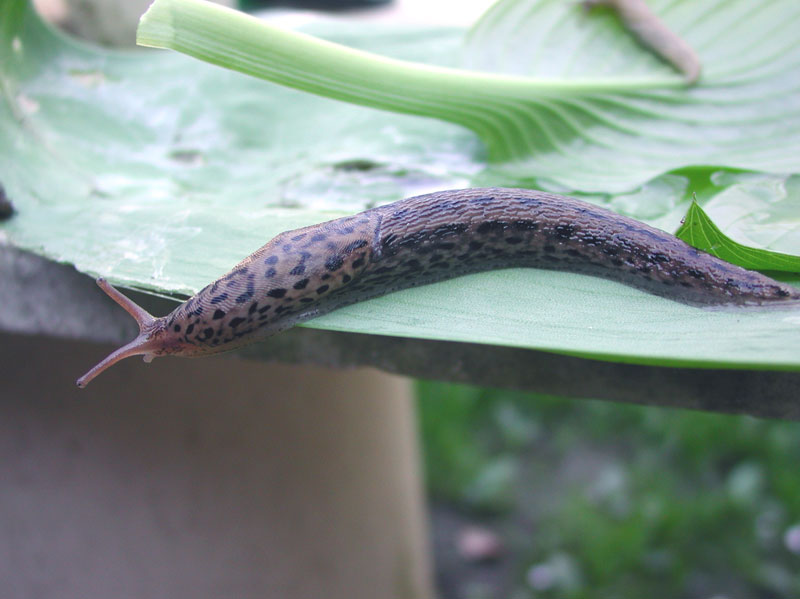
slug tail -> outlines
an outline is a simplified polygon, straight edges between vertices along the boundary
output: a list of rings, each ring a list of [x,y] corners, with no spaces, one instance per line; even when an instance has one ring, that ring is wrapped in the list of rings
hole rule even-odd
[[[100,288],[135,319],[139,327],[139,335],[129,343],[115,350],[76,381],[78,387],[83,388],[100,373],[123,359],[136,355],[144,355],[144,360],[149,363],[156,354],[157,344],[152,338],[152,334],[156,326],[157,319],[109,284],[107,280],[101,277],[97,279],[97,283]]]

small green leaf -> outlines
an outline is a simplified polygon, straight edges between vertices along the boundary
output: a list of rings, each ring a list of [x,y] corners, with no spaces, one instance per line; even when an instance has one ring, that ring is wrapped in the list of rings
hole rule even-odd
[[[685,217],[681,226],[676,232],[676,236],[695,247],[729,262],[753,270],[762,270],[800,273],[800,257],[782,253],[746,246],[731,239],[720,230],[697,202],[693,201]]]

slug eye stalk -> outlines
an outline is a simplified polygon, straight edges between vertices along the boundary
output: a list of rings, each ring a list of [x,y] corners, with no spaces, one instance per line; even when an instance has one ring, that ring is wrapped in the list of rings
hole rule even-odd
[[[106,279],[101,277],[96,282],[101,289],[135,319],[139,327],[139,335],[130,342],[110,354],[76,381],[78,388],[85,388],[87,384],[103,371],[125,358],[136,355],[144,355],[145,362],[150,362],[156,354],[157,344],[151,337],[155,327],[157,319],[110,285]]]

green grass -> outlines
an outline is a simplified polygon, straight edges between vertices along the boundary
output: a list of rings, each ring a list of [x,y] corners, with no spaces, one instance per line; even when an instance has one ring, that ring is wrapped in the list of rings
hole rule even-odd
[[[427,483],[432,500],[491,523],[509,547],[514,597],[605,598],[800,597],[800,556],[788,550],[783,535],[800,521],[800,424],[694,412],[589,401],[573,401],[515,392],[423,382],[418,384],[421,429],[424,446]],[[528,581],[532,567],[550,576],[537,590]]]

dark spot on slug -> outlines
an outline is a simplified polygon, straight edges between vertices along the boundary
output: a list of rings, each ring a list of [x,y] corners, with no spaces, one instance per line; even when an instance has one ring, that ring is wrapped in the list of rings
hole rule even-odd
[[[278,257],[274,255],[269,257],[263,262],[267,265],[275,265],[278,261]]]
[[[652,252],[649,257],[651,261],[665,263],[670,261],[669,256],[663,253],[659,252]]]
[[[211,299],[210,302],[212,304],[216,304],[220,303],[229,297],[227,293],[223,293]]]
[[[287,305],[283,305],[285,306],[280,306],[275,310],[275,314],[280,314],[287,311],[291,309],[291,306]]]
[[[218,320],[224,317],[226,313],[222,310],[218,309],[213,313],[212,320]]]
[[[269,290],[267,294],[268,296],[276,298],[280,298],[284,297],[287,291],[285,288],[274,288],[270,290]]]
[[[310,303],[315,301],[314,298],[306,297],[304,297],[299,300],[302,303]]]
[[[327,273],[325,273],[320,277],[323,281],[331,278],[331,275]]]
[[[253,291],[246,291],[237,297],[235,301],[237,303],[244,303],[248,301],[253,297],[254,293]]]
[[[275,276],[277,272],[275,268],[269,268],[265,273],[265,278],[271,278]]]
[[[327,285],[323,285],[317,288],[316,291],[317,294],[322,294],[329,290],[329,285],[325,284]]]
[[[571,224],[566,223],[557,225],[554,229],[554,233],[556,237],[562,239],[566,240],[571,238],[575,231],[575,227]]]
[[[353,242],[352,242],[343,248],[342,253],[347,255],[360,248],[364,247],[369,243],[365,240],[358,240]]]
[[[288,253],[291,252],[292,248],[292,245],[290,244],[285,244],[282,246],[282,250],[284,253]]]
[[[687,269],[686,272],[688,275],[696,279],[701,280],[705,279],[705,274],[699,270],[695,269]]]
[[[258,311],[259,314],[265,314],[271,307],[271,305],[266,305],[266,306],[259,308]]]
[[[316,234],[311,237],[311,241],[316,242],[324,241],[326,239],[326,235],[318,233],[319,234]]]
[[[353,261],[352,265],[353,269],[355,269],[359,268],[364,265],[365,261],[365,260],[363,256]]]
[[[174,324],[173,330],[176,332],[180,332],[181,330],[181,325],[177,324],[175,326]]]
[[[502,232],[507,228],[507,223],[500,221],[487,221],[480,224],[476,229],[477,233],[482,234],[486,234],[493,231]]]
[[[330,271],[335,271],[341,268],[343,264],[343,259],[340,255],[335,255],[328,258],[325,263],[325,268]]]
[[[304,289],[308,284],[310,279],[306,278],[296,282],[293,286],[294,289],[299,290]]]
[[[291,270],[289,274],[295,276],[302,275],[305,271],[305,265],[303,264],[299,264],[299,265],[295,267]]]
[[[208,328],[204,329],[202,333],[204,339],[208,339],[212,337],[214,333],[214,332],[213,328]]]
[[[344,274],[342,278],[342,282],[344,283],[348,283],[352,278],[350,275],[346,274]]]
[[[299,241],[306,237],[306,233],[302,233],[294,236],[290,239],[293,241]]]
[[[235,328],[242,324],[246,319],[241,317],[237,317],[233,319],[228,323],[231,328]]]

